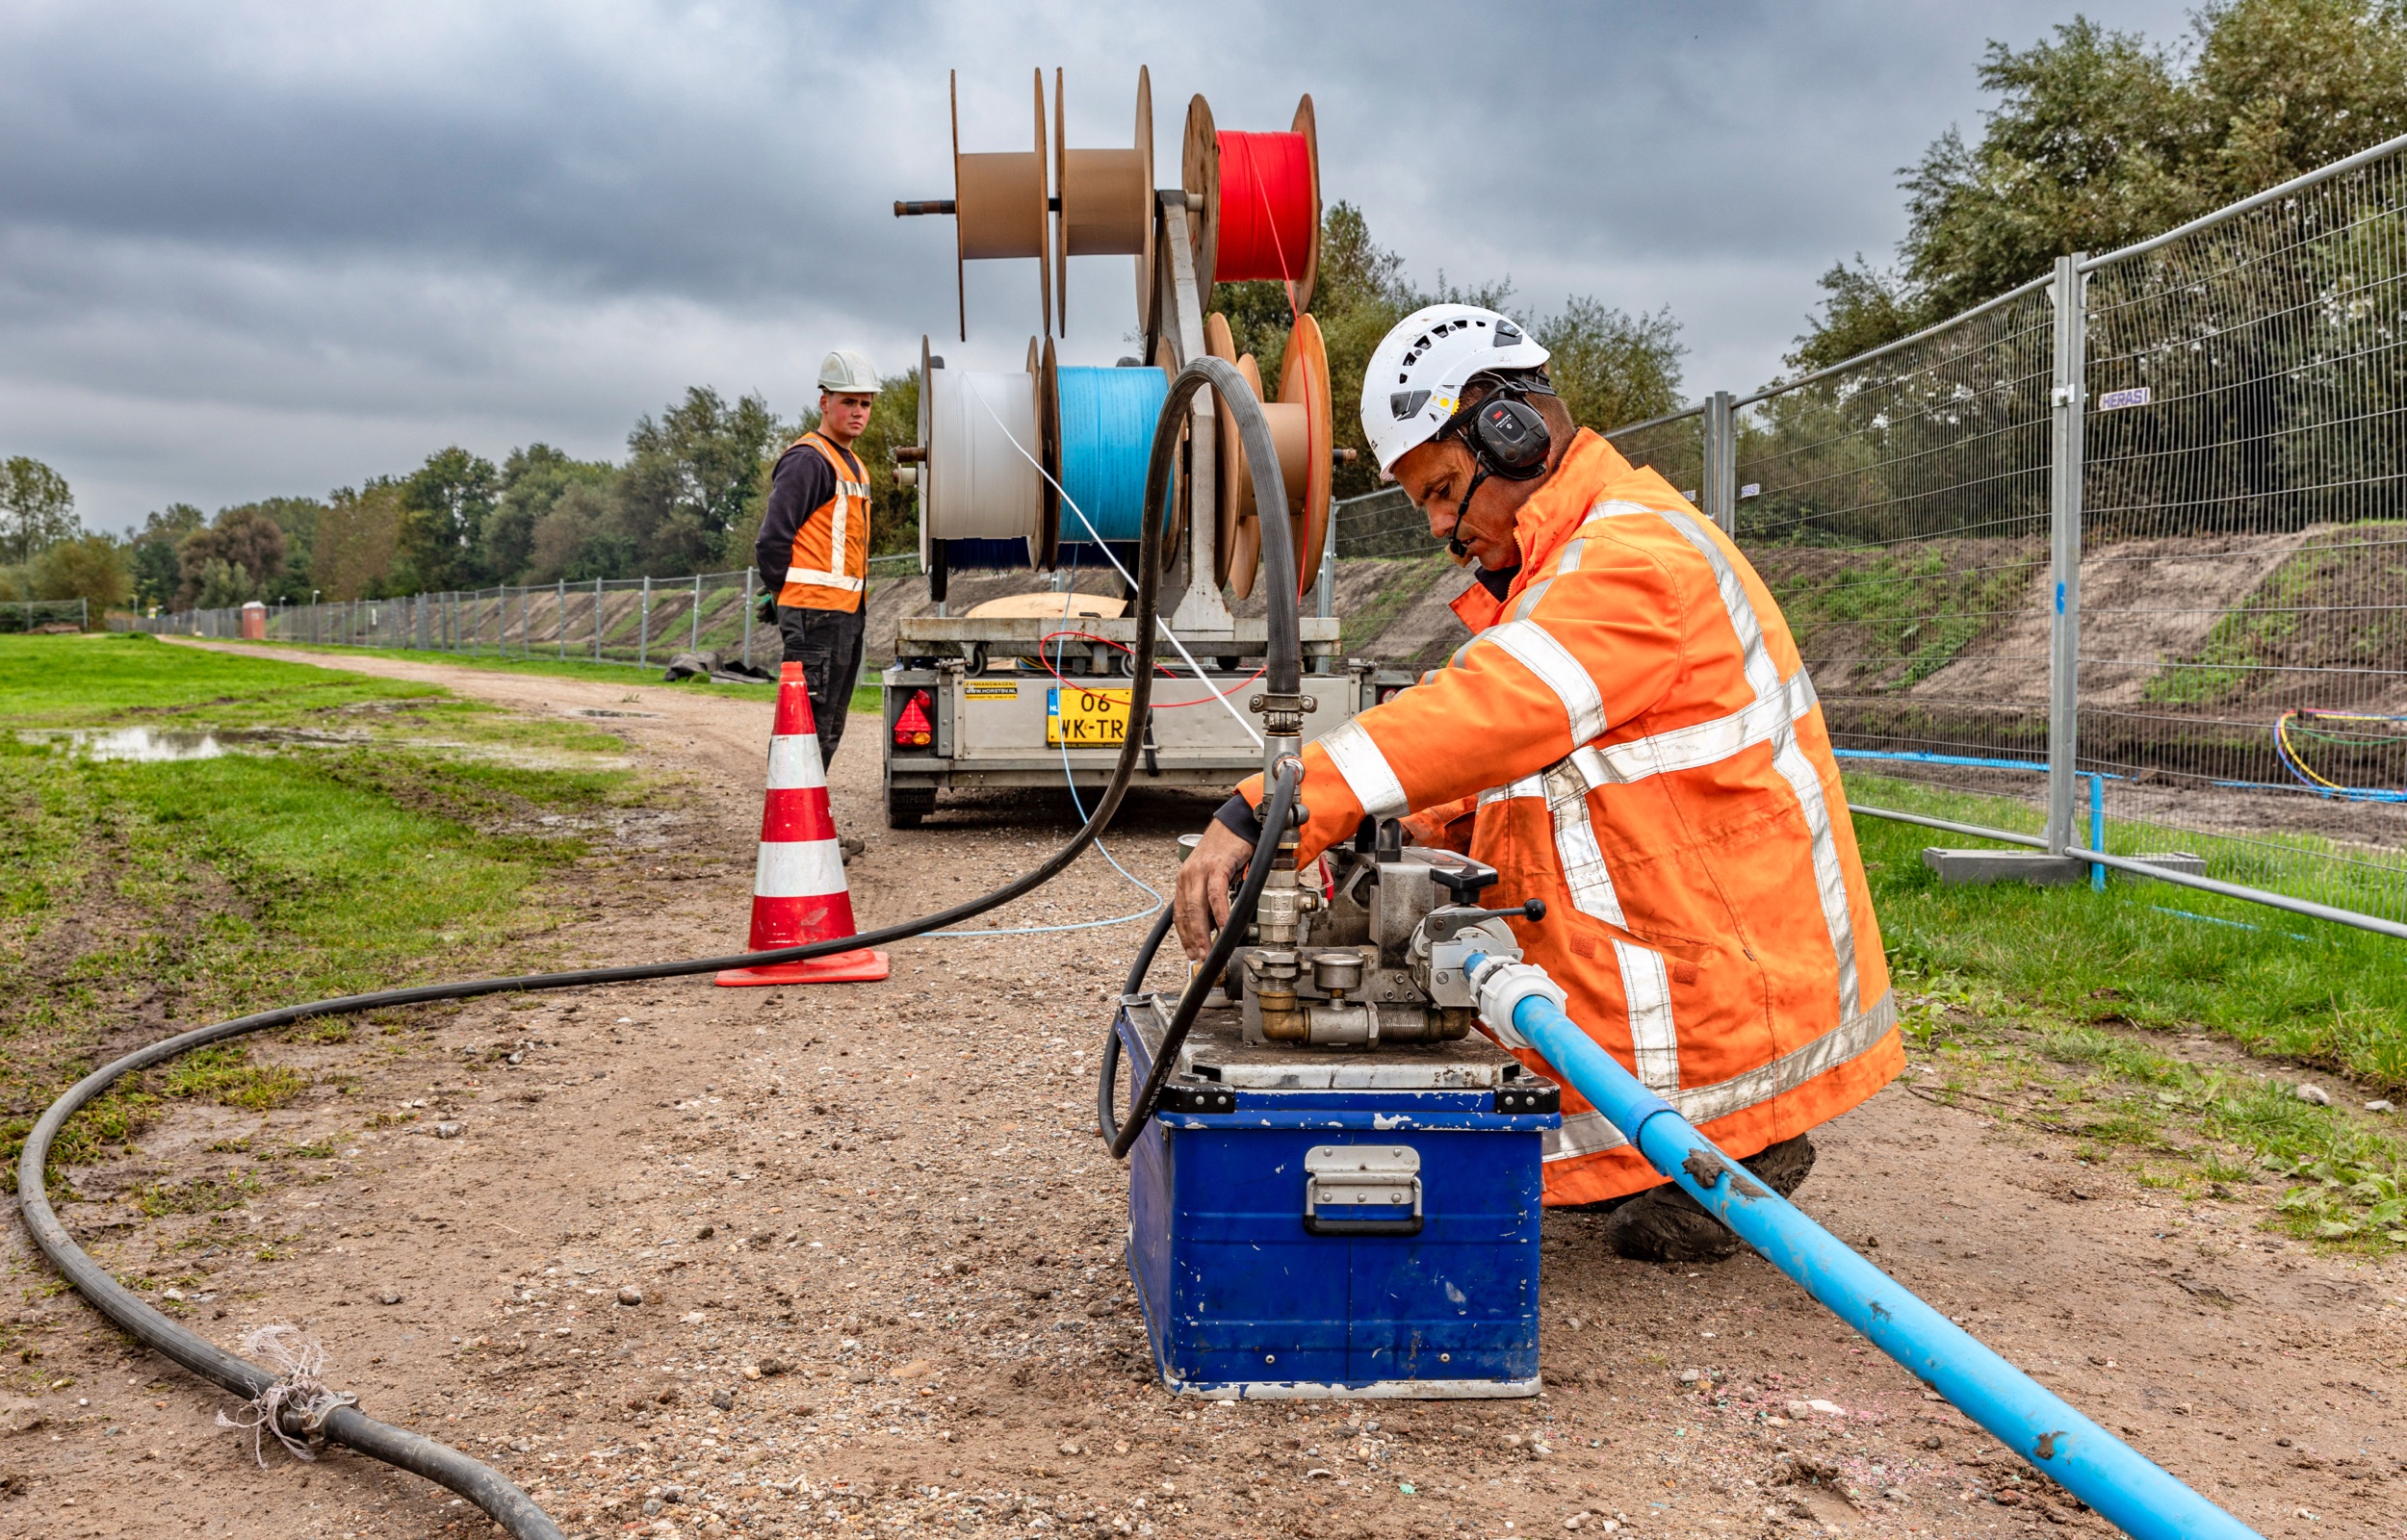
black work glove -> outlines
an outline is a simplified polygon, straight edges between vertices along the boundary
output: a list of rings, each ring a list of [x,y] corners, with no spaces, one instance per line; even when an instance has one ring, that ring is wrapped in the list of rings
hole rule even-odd
[[[778,622],[777,606],[774,595],[764,593],[760,598],[757,608],[757,615],[760,623],[775,626]]]

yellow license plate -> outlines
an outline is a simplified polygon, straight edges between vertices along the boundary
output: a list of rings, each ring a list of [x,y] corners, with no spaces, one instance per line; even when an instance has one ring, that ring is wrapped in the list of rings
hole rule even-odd
[[[1131,693],[1126,690],[1095,690],[1054,686],[1048,693],[1046,737],[1047,746],[1119,748],[1126,740]]]

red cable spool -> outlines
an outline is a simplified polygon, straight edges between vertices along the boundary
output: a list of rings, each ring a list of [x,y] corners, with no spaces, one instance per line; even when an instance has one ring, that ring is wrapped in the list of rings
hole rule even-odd
[[[1214,283],[1263,280],[1286,281],[1294,313],[1308,309],[1317,276],[1321,218],[1316,127],[1311,97],[1301,98],[1289,132],[1218,131],[1204,96],[1191,99],[1182,158],[1183,187],[1201,197],[1201,212],[1190,227],[1201,307],[1208,309]]]

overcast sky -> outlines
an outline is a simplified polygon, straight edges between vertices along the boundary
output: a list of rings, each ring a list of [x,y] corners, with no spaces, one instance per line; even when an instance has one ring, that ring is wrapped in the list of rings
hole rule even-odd
[[[632,0],[269,4],[12,0],[0,9],[0,454],[34,454],[68,475],[89,526],[122,530],[171,500],[216,506],[405,471],[453,441],[493,457],[537,438],[588,457],[619,456],[631,423],[702,382],[799,411],[824,348],[851,344],[893,372],[933,332],[949,359],[1014,368],[1038,323],[1033,262],[971,266],[969,346],[956,343],[951,221],[893,219],[893,199],[951,194],[945,70],[961,68],[964,148],[1007,150],[1030,143],[1030,68],[1067,68],[1072,145],[1127,143],[1137,65],[1152,69],[1158,182],[1175,183],[1187,98],[1204,93],[1221,128],[1284,129],[1302,91],[1315,97],[1327,197],[1353,200],[1418,279],[1511,277],[1531,313],[1581,292],[1632,311],[1670,306],[1689,346],[1688,390],[1753,387],[1775,371],[1831,261],[1858,250],[1885,258],[1903,227],[1894,172],[1953,122],[1978,130],[1977,59],[1989,37],[2024,45],[2074,13],[2073,0],[1844,3],[1199,5],[635,3]],[[1130,264],[1117,257],[1074,263],[1067,359],[1108,362],[1134,322]],[[2088,0],[2093,18],[2171,40],[2187,25],[2179,0]]]

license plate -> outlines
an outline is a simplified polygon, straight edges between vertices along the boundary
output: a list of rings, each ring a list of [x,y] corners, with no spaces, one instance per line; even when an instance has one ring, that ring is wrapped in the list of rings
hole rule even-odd
[[[1055,687],[1048,691],[1046,737],[1047,746],[1119,748],[1126,736],[1131,693],[1126,690],[1100,690]]]

